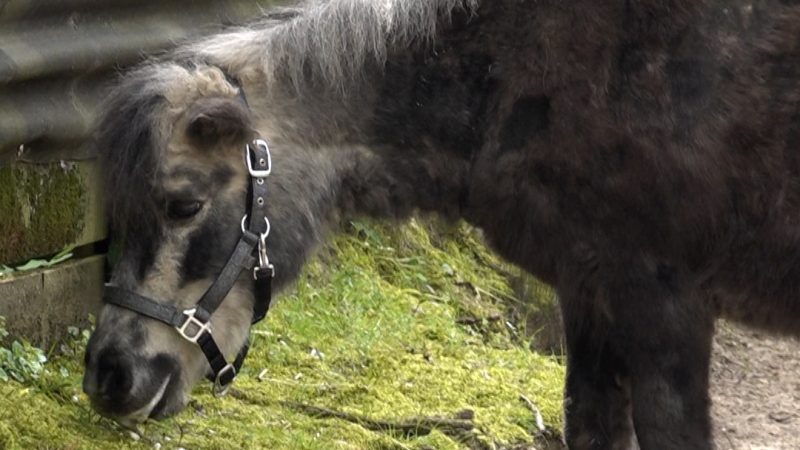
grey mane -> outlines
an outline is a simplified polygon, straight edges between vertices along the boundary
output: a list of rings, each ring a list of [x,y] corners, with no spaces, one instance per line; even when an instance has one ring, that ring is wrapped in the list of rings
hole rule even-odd
[[[305,92],[307,87],[324,83],[325,87],[342,92],[361,79],[366,64],[382,67],[391,51],[431,43],[441,25],[449,21],[454,10],[473,11],[477,8],[479,0],[312,0],[294,8],[274,11],[256,23],[216,35],[184,47],[178,53],[200,58],[235,73],[258,74],[268,86],[279,80],[289,83],[299,93]]]
[[[186,69],[209,64],[219,67],[238,79],[246,78],[259,89],[248,93],[248,101],[261,102],[281,111],[280,120],[292,120],[307,135],[311,129],[320,134],[326,118],[288,118],[296,105],[271,88],[276,83],[294,88],[294,96],[314,96],[314,101],[319,103],[319,92],[344,94],[351,86],[363,81],[366,66],[381,68],[391,52],[431,43],[440,26],[447,23],[455,11],[475,11],[479,0],[309,0],[295,7],[271,10],[251,24],[182,45],[172,52],[151,59],[125,75],[110,93],[103,107],[95,134],[95,145],[107,167],[111,217],[115,225],[139,231],[156,216],[154,204],[141,205],[141,199],[149,199],[159,159],[161,111],[166,107],[165,93],[180,80]],[[299,116],[313,113],[301,107]],[[336,130],[340,122],[326,127]]]

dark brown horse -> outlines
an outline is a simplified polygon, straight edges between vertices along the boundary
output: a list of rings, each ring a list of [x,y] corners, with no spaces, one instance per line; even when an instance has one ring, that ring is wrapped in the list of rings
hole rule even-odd
[[[98,144],[107,164],[114,222],[125,249],[112,278],[113,284],[178,309],[191,308],[220,273],[242,233],[240,223],[250,182],[240,154],[251,139],[261,136],[272,146],[275,170],[268,180],[267,214],[273,226],[267,241],[278,287],[290,283],[330,222],[352,215],[403,218],[419,209],[465,219],[481,228],[498,253],[556,287],[562,307],[568,354],[565,406],[567,442],[571,448],[623,448],[636,442],[646,449],[711,449],[708,388],[709,352],[715,317],[723,316],[779,333],[798,335],[800,324],[800,11],[791,1],[708,0],[333,0],[268,14],[262,21],[190,44],[127,75],[112,94],[99,127]],[[87,351],[85,389],[99,411],[129,423],[173,413],[185,406],[189,390],[210,368],[200,349],[168,326],[111,304],[103,310]],[[211,334],[230,360],[245,342],[255,300],[253,277],[244,272],[211,319]]]

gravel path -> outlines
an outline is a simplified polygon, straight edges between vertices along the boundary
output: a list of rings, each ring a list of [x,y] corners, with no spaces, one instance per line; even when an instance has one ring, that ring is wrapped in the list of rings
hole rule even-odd
[[[724,322],[719,322],[715,341],[711,372],[712,413],[714,418],[715,441],[719,450],[800,450],[800,341],[784,338],[779,338]]]

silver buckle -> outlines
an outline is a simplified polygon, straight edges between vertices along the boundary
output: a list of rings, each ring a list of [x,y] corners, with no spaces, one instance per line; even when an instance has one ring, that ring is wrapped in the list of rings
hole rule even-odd
[[[190,342],[196,344],[200,336],[204,333],[209,330],[210,323],[205,323],[194,317],[197,311],[197,308],[192,308],[183,311],[183,314],[187,316],[186,321],[179,327],[175,327],[181,336]],[[192,330],[191,326],[196,328],[196,332],[189,334]]]
[[[252,165],[251,153],[252,151],[250,144],[247,145],[245,155],[246,163],[250,176],[254,178],[264,178],[270,175],[272,166],[271,159],[271,155],[267,143],[261,139],[256,139],[254,143],[265,150],[267,157],[265,163],[267,167],[264,169],[254,169]]]
[[[232,370],[234,378],[236,376],[236,372],[235,368],[232,364],[228,364],[216,375],[213,388],[213,396],[222,396],[226,395],[232,383],[233,379],[232,378],[231,382],[224,386],[222,386],[220,380],[223,374]]]
[[[258,280],[258,273],[268,270],[271,272],[271,278],[275,278],[275,270],[273,264],[267,264],[267,266],[263,267],[257,266],[253,268],[253,275],[254,279]]]

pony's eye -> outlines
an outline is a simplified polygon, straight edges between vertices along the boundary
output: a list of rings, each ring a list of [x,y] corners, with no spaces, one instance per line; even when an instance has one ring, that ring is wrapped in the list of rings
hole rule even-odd
[[[176,200],[167,202],[167,218],[174,220],[178,220],[191,218],[201,210],[203,203],[195,200]]]

